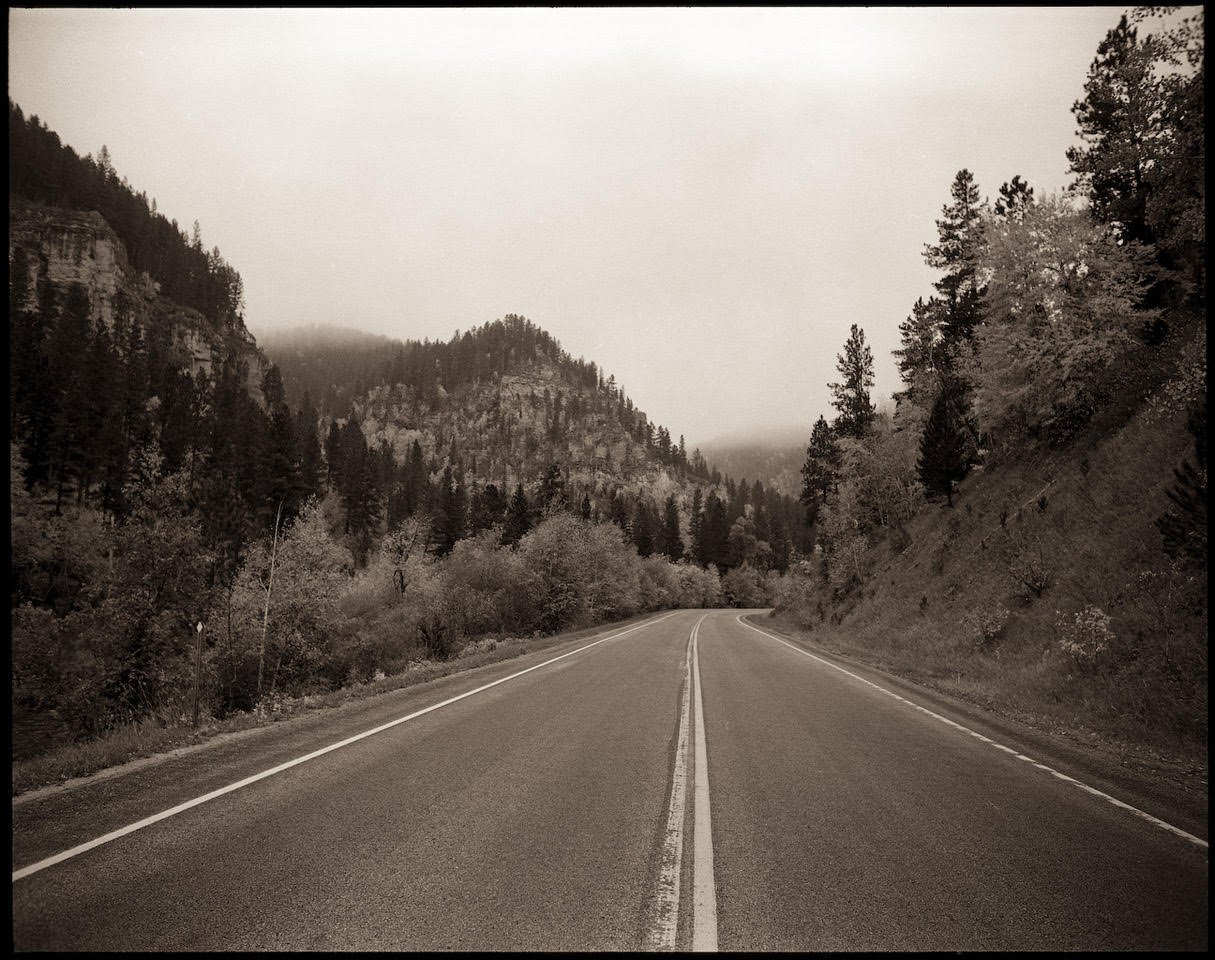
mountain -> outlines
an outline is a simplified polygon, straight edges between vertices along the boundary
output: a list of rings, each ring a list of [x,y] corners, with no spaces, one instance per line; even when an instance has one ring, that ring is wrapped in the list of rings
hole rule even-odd
[[[104,147],[97,158],[80,156],[37,117],[28,117],[9,100],[10,432],[15,469],[35,498],[52,498],[57,513],[68,501],[83,509],[101,508],[114,520],[126,519],[140,497],[163,479],[183,471],[188,475],[188,504],[215,545],[224,545],[231,564],[239,557],[244,543],[272,525],[278,501],[296,505],[317,489],[299,463],[316,425],[297,421],[286,407],[279,380],[244,323],[242,278],[215,249],[205,250],[197,221],[190,236],[117,174]]]
[[[735,476],[757,480],[787,496],[795,498],[800,496],[802,484],[801,472],[810,428],[786,428],[779,430],[756,430],[744,436],[731,436],[719,437],[701,444],[702,451],[722,472]]]
[[[584,506],[591,516],[635,518],[638,502],[652,503],[655,514],[667,499],[674,496],[684,543],[692,544],[695,491],[698,486],[705,499],[712,493],[728,504],[724,519],[730,524],[747,514],[754,524],[756,541],[781,543],[780,551],[806,548],[801,507],[795,500],[755,483],[743,486],[712,468],[701,453],[650,420],[595,363],[572,358],[552,336],[521,316],[510,315],[439,342],[393,340],[347,330],[312,327],[263,335],[262,346],[282,374],[288,398],[313,404],[328,422],[357,422],[367,443],[400,468],[413,456],[425,465],[431,480],[447,469],[459,473],[465,482],[508,492],[520,484],[531,492],[556,465],[567,501]]]

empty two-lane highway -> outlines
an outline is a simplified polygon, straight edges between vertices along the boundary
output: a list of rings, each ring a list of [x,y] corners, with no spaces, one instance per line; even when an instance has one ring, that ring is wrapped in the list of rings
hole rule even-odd
[[[458,949],[720,949],[1206,948],[1207,856],[1204,838],[1160,824],[913,704],[743,623],[730,611],[682,611],[381,699],[327,720],[321,718],[14,805],[13,940],[17,949],[453,948]]]

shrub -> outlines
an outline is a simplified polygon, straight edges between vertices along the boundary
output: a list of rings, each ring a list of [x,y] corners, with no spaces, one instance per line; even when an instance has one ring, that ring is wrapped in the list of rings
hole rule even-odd
[[[1075,666],[1090,670],[1109,649],[1116,637],[1110,628],[1111,618],[1098,606],[1089,605],[1070,618],[1056,611],[1056,627],[1059,649]]]
[[[1007,570],[1014,585],[1023,587],[1036,598],[1041,596],[1053,583],[1053,567],[1047,560],[1040,538],[1035,537],[1031,540],[1023,535],[1015,540],[1007,562]]]
[[[1010,615],[1010,611],[998,603],[989,608],[981,608],[970,613],[963,618],[962,623],[975,647],[981,650],[987,650],[993,647],[1003,634]]]
[[[764,607],[768,605],[769,601],[765,579],[759,571],[747,564],[730,570],[722,579],[722,591],[725,602],[730,606],[748,608]]]

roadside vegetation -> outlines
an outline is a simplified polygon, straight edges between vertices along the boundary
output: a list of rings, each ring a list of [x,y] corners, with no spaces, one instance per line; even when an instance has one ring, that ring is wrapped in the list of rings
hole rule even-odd
[[[1074,110],[1083,143],[1068,153],[1077,182],[1062,196],[1040,196],[1017,174],[988,202],[968,170],[959,170],[924,258],[939,278],[900,325],[900,389],[889,408],[872,403],[873,358],[861,325],[853,324],[830,389],[835,415],[812,424],[799,502],[760,482],[728,478],[643,414],[595,364],[569,358],[551,336],[514,315],[438,343],[283,344],[284,377],[272,363],[249,373],[250,343],[195,370],[172,350],[171,330],[145,325],[119,300],[110,325],[97,317],[82,285],[57,290],[20,249],[10,257],[11,698],[15,785],[79,773],[364,690],[380,690],[532,648],[551,635],[674,607],[778,607],[778,617],[814,638],[1013,714],[1148,745],[1204,763],[1207,738],[1205,193],[1202,19],[1141,10],[1109,31]],[[11,199],[106,212],[138,267],[221,329],[243,331],[240,276],[119,179],[106,153],[83,159],[10,101]]]
[[[1111,29],[1090,69],[1083,99],[1074,106],[1083,145],[1068,151],[1076,184],[1063,196],[1040,197],[1017,175],[1003,185],[991,206],[967,169],[958,172],[924,260],[939,273],[934,295],[913,304],[896,356],[904,383],[891,411],[871,404],[872,358],[857,326],[839,359],[840,383],[831,385],[837,417],[815,424],[803,469],[803,496],[817,544],[814,554],[798,561],[777,588],[778,618],[825,644],[872,660],[995,708],[1057,727],[1152,747],[1205,769],[1207,736],[1206,374],[1202,12],[1188,19],[1143,9]]]
[[[401,672],[388,675],[375,674],[370,680],[343,685],[339,689],[291,696],[278,693],[268,698],[264,709],[232,712],[222,718],[204,716],[197,727],[187,722],[184,717],[173,723],[156,716],[117,725],[94,738],[73,739],[12,764],[12,796],[18,796],[41,787],[56,785],[126,763],[209,741],[220,735],[255,730],[321,710],[332,709],[491,664],[512,659],[602,631],[602,626],[536,637],[487,638],[464,645],[454,657],[446,660],[412,659]],[[628,621],[610,628],[627,628]],[[650,614],[644,614],[631,619],[640,621]]]

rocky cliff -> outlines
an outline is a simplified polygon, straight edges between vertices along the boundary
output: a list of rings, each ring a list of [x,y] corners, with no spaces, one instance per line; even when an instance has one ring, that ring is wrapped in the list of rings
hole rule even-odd
[[[15,258],[24,256],[27,282],[26,291],[13,291],[13,296],[30,307],[62,298],[72,284],[81,284],[88,296],[94,319],[113,327],[116,313],[123,311],[144,328],[146,336],[155,336],[165,342],[178,363],[193,375],[201,370],[210,375],[213,367],[229,349],[246,359],[249,391],[256,398],[261,399],[261,376],[268,364],[243,322],[221,324],[213,322],[197,310],[184,307],[161,295],[159,285],[145,272],[134,271],[123,242],[99,213],[50,207],[10,198],[9,264],[11,274]]]

